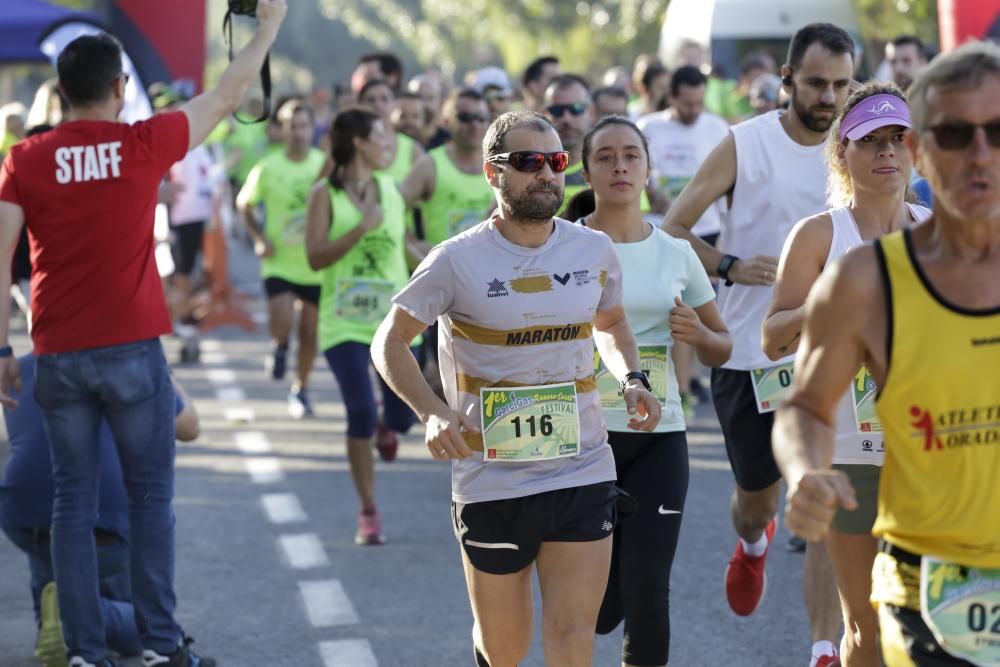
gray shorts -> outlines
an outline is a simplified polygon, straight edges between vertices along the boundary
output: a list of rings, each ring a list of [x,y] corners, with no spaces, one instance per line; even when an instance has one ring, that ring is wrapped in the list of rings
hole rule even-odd
[[[881,466],[858,464],[834,464],[833,468],[846,474],[855,490],[858,506],[854,511],[848,511],[841,508],[837,512],[833,520],[833,528],[839,532],[847,534],[870,534],[876,518],[878,509],[878,494]]]

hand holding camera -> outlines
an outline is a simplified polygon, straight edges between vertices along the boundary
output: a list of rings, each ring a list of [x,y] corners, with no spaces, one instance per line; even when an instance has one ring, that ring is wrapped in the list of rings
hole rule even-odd
[[[256,17],[260,26],[278,29],[287,11],[287,4],[285,0],[229,0],[229,10],[231,14]]]

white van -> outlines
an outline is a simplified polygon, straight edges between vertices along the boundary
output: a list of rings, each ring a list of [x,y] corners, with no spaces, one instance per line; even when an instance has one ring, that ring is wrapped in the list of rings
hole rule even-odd
[[[706,55],[706,61],[728,78],[738,78],[741,59],[751,51],[763,50],[771,53],[779,66],[785,62],[789,40],[800,27],[813,22],[829,22],[847,30],[860,46],[858,23],[851,0],[671,0],[666,11],[659,46],[659,57],[670,69],[676,66],[682,47],[691,42],[700,44]]]

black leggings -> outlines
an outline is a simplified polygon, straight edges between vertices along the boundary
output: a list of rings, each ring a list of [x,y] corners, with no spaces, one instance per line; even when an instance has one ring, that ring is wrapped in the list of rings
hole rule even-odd
[[[620,521],[614,532],[612,560],[608,586],[598,618],[597,629],[598,634],[610,634],[624,618],[623,662],[636,666],[663,665],[668,662],[670,633],[669,612],[669,579],[681,526],[681,521],[689,479],[689,468],[686,435],[684,431],[665,433],[635,433],[609,432],[609,438],[615,458],[619,486],[637,499],[638,507],[635,513]]]

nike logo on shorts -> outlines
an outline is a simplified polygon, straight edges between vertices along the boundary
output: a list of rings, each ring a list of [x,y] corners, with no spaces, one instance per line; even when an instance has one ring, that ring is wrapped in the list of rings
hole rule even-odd
[[[677,510],[671,510],[665,509],[663,505],[660,505],[658,509],[658,513],[662,515],[677,514],[681,514],[681,512]]]

